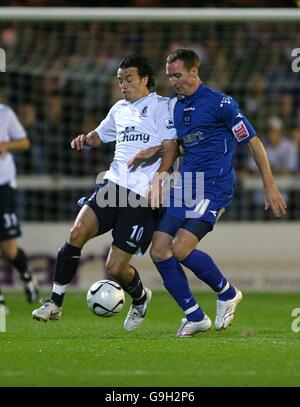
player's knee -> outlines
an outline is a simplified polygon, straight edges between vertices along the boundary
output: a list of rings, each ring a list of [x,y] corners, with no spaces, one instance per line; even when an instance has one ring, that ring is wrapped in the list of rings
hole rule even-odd
[[[69,239],[70,244],[75,246],[77,247],[81,247],[85,244],[88,239],[88,231],[86,227],[81,223],[79,223],[75,225],[71,228]]]
[[[191,249],[184,246],[184,244],[178,240],[174,239],[172,243],[172,250],[174,257],[175,257],[180,261],[184,259],[190,254],[191,250]]]
[[[13,260],[16,256],[17,255],[17,251],[13,250],[15,249],[6,248],[1,251],[2,256],[8,261],[9,261]]]
[[[166,247],[162,245],[152,245],[151,249],[150,250],[150,255],[152,259],[154,262],[161,261],[162,261],[172,256],[171,247]]]
[[[162,260],[162,255],[163,255],[160,248],[158,247],[152,246],[150,250],[150,255],[151,257],[154,262]]]
[[[18,248],[16,245],[6,244],[2,244],[1,247],[1,255],[8,261],[10,261],[16,258],[18,252]]]

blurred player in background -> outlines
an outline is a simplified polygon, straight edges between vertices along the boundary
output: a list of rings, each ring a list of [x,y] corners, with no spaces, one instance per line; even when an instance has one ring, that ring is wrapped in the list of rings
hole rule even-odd
[[[35,303],[38,299],[38,289],[32,279],[32,276],[28,268],[28,264],[26,255],[22,249],[18,247],[17,239],[21,234],[19,222],[16,210],[16,169],[13,157],[11,152],[16,151],[22,151],[28,149],[30,144],[23,127],[12,109],[6,105],[0,103],[0,248],[1,254],[19,273],[24,286],[26,300],[30,303]],[[0,289],[0,306],[8,314],[8,309],[5,304],[4,297]]]
[[[197,332],[209,330],[211,326],[210,319],[199,306],[192,294],[182,265],[188,268],[201,280],[210,286],[218,294],[215,327],[218,331],[225,328],[232,322],[236,308],[242,298],[242,293],[228,282],[210,256],[202,251],[195,249],[200,240],[213,229],[215,223],[231,202],[235,180],[235,174],[232,162],[235,149],[237,144],[247,143],[260,172],[265,190],[265,209],[271,209],[276,218],[286,214],[286,205],[275,184],[265,150],[254,130],[234,99],[204,85],[199,77],[200,63],[199,57],[192,50],[179,49],[167,57],[166,71],[171,83],[175,88],[178,97],[174,99],[174,125],[177,131],[179,142],[184,151],[183,161],[179,171],[181,175],[190,172],[193,178],[192,192],[195,197],[196,183],[196,173],[204,173],[204,196],[190,209],[183,200],[179,208],[174,205],[174,191],[171,195],[171,205],[166,211],[153,238],[151,256],[163,280],[164,285],[185,314],[177,333],[179,337],[191,336]],[[162,149],[158,147],[140,152],[129,164],[151,156]],[[186,216],[192,209],[194,216]]]
[[[154,183],[153,174],[168,171],[172,165],[177,154],[176,132],[170,121],[169,99],[150,92],[150,88],[154,86],[153,71],[147,60],[139,56],[132,56],[121,60],[117,74],[120,88],[124,97],[113,106],[106,117],[95,130],[87,134],[81,134],[70,143],[73,149],[82,150],[84,146],[97,147],[102,143],[116,142],[114,159],[104,178],[105,180],[88,200],[84,200],[84,205],[80,211],[71,230],[67,243],[58,251],[52,296],[40,308],[33,311],[33,318],[41,321],[56,320],[60,318],[65,290],[75,275],[79,262],[82,248],[89,239],[112,230],[113,239],[106,265],[107,274],[116,280],[132,298],[132,304],[123,327],[128,331],[134,330],[143,322],[148,304],[151,298],[151,291],[143,286],[138,272],[129,263],[134,254],[143,254],[147,249],[151,241],[156,222],[157,211],[153,211],[147,204],[146,193],[150,184]],[[127,162],[144,146],[154,146],[162,143],[164,150],[161,160],[136,169],[128,169]],[[124,208],[120,203],[119,198],[114,202],[102,205],[106,198],[122,193],[140,203],[136,208],[128,202]]]

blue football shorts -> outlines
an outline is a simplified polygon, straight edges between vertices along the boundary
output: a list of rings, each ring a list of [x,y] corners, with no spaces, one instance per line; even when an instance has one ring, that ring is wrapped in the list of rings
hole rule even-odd
[[[214,225],[225,211],[225,209],[229,206],[232,199],[232,194],[228,194],[223,191],[218,191],[216,190],[212,193],[207,192],[203,198],[192,207],[188,207],[181,202],[176,203],[171,193],[170,206],[164,209],[164,213],[159,223],[157,230],[158,231],[164,232],[174,237],[180,228],[190,231],[192,233],[200,240],[209,232],[213,229]]]

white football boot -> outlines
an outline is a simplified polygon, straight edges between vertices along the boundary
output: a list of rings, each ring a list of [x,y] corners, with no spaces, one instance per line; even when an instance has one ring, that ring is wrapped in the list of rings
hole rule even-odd
[[[145,287],[144,288],[147,297],[145,302],[141,305],[134,305],[132,304],[130,308],[126,318],[124,322],[124,329],[127,331],[131,331],[137,328],[144,321],[148,305],[149,304],[151,300],[152,294],[151,290]]]
[[[33,311],[32,314],[33,319],[35,319],[39,321],[46,322],[49,320],[55,321],[59,319],[61,319],[60,318],[62,314],[62,307],[58,307],[51,299],[47,299],[41,307]]]
[[[217,308],[216,313],[215,326],[216,330],[226,329],[231,323],[232,322],[234,318],[234,314],[238,305],[241,301],[243,297],[242,292],[235,288],[236,292],[236,294],[234,298],[226,301],[224,301],[217,299],[216,308]]]
[[[200,321],[189,321],[185,318],[182,319],[179,329],[177,330],[176,337],[191,337],[195,334],[199,332],[204,332],[210,329],[212,324],[210,318],[205,314],[204,313],[204,318]]]

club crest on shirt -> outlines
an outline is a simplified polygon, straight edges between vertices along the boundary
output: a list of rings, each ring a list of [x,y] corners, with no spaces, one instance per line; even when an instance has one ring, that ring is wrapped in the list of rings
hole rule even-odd
[[[143,118],[146,117],[147,117],[148,107],[149,106],[144,106],[142,110],[143,111],[141,111],[139,116]]]
[[[190,125],[191,121],[191,116],[188,114],[184,113],[183,120],[185,125]]]

